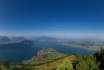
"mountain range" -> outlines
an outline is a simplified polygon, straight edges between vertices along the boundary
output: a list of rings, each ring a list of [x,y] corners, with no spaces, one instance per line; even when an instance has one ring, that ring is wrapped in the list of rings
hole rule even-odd
[[[13,38],[5,36],[0,36],[0,44],[2,44],[13,43],[20,42],[26,40],[26,38],[22,36],[23,37],[11,37]]]
[[[7,50],[20,49],[26,49],[32,46],[34,42],[34,41],[29,40],[26,40],[22,41],[18,43],[14,43],[4,44],[0,44],[0,50]]]
[[[38,42],[36,41],[41,42],[56,42],[58,40],[55,38],[48,37],[44,36],[40,36],[42,37],[36,37],[34,41],[35,41]]]
[[[26,38],[22,36],[14,36],[10,37],[6,36],[0,36],[0,44],[14,43],[20,42],[26,40],[32,40],[36,42],[62,42],[66,40],[62,39],[61,39],[49,37],[46,36],[36,37],[29,39],[31,38]]]

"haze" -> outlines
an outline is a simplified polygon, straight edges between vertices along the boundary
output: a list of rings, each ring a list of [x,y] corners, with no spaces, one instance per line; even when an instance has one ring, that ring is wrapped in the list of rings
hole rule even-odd
[[[100,39],[104,38],[104,4],[104,0],[0,0],[0,35],[13,36],[25,36],[29,37],[44,36],[56,37],[63,38],[100,38]]]

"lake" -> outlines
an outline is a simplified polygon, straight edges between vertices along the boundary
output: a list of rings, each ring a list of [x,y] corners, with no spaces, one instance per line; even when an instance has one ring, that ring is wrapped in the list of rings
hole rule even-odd
[[[27,49],[23,49],[13,50],[4,50],[6,51],[2,50],[4,51],[0,50],[0,59],[4,59],[8,60],[12,62],[17,62],[15,63],[22,62],[23,60],[27,60],[36,55],[38,51],[42,49],[42,47],[51,47],[62,53],[69,54],[73,53],[77,53],[83,55],[85,55],[88,51],[84,49],[78,48],[69,47],[57,44],[58,43],[44,42],[37,42],[39,43],[35,43],[34,45]],[[93,53],[95,51],[90,51],[90,53]]]

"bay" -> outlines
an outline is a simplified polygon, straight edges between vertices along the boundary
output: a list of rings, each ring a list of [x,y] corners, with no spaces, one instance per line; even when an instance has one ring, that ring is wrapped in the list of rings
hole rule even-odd
[[[20,63],[24,60],[27,60],[36,55],[38,51],[42,49],[44,47],[51,47],[62,53],[68,54],[75,53],[80,54],[84,56],[88,51],[84,49],[78,48],[69,47],[61,45],[56,43],[48,42],[38,42],[36,43],[32,46],[29,48],[22,49],[12,50],[2,50],[4,51],[0,50],[0,59],[5,59],[11,61],[11,62]],[[92,53],[95,51],[90,51],[88,52]]]

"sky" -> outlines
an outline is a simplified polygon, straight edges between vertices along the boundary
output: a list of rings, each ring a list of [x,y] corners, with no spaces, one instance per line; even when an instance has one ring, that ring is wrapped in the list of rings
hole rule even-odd
[[[43,36],[58,37],[62,37],[66,38],[73,37],[78,38],[76,37],[82,38],[80,37],[99,38],[104,38],[104,4],[104,0],[0,0],[0,35],[13,36]]]

